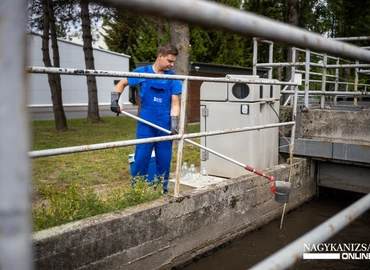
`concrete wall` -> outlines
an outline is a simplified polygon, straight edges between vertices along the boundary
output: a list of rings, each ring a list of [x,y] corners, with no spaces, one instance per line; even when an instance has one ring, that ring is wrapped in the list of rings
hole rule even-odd
[[[360,144],[370,144],[370,110],[358,111],[324,110],[310,110],[306,112],[302,112],[301,123],[301,129],[300,129],[302,138],[317,139],[328,139],[342,142]]]
[[[186,191],[182,193],[181,197],[175,198],[170,196],[145,204],[119,211],[94,217],[36,233],[34,237],[36,256],[36,269],[150,269],[169,269],[174,266],[182,264],[211,249],[245,234],[281,216],[283,205],[276,202],[270,192],[268,180],[247,172],[247,174],[239,178],[227,180],[206,189]],[[295,208],[314,196],[316,192],[316,185],[309,161],[305,159],[296,159],[293,166],[292,181],[293,188],[290,194],[290,201],[287,205],[289,209]],[[266,172],[284,181],[288,180],[289,170],[288,164],[281,164]]]
[[[298,112],[298,128],[299,138],[323,140],[333,142],[344,142],[348,144],[355,144],[370,145],[370,109],[364,110],[360,109],[352,108],[352,110],[334,110],[312,109],[306,111]],[[291,121],[292,117],[292,107],[281,107],[280,112],[280,116],[281,122]],[[291,131],[291,127],[283,127],[281,130],[285,136],[290,136]]]

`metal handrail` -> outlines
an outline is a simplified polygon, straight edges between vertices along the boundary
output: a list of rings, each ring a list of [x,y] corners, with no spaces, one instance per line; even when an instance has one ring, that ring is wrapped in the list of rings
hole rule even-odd
[[[278,251],[264,260],[252,267],[251,270],[283,269],[287,269],[303,258],[305,244],[319,244],[326,241],[368,210],[370,209],[370,194],[368,194],[363,197],[348,207],[324,222],[293,242]]]
[[[28,156],[28,147],[29,129],[27,128],[26,103],[24,99],[27,95],[24,68],[26,56],[26,39],[24,33],[24,27],[27,18],[26,9],[27,5],[25,0],[2,0],[0,4],[0,17],[2,18],[0,32],[0,47],[2,51],[0,55],[0,77],[2,86],[6,91],[0,91],[1,95],[0,102],[2,106],[0,113],[1,132],[8,134],[11,139],[16,142],[13,147],[9,147],[8,137],[4,136],[0,137],[1,160],[2,176],[0,182],[0,268],[5,270],[12,269],[33,269],[32,253],[29,241],[30,227],[28,220],[28,211],[30,204],[28,192],[30,180],[30,174]],[[296,46],[356,60],[360,59],[365,62],[370,63],[370,52],[353,45],[329,39],[305,30],[233,8],[206,1],[196,0],[124,0],[106,0],[105,2],[113,3],[118,7],[125,7],[144,13],[153,13],[169,19],[180,20],[202,26],[209,26],[248,36],[257,36],[269,40],[278,41]],[[14,103],[14,96],[22,100]]]

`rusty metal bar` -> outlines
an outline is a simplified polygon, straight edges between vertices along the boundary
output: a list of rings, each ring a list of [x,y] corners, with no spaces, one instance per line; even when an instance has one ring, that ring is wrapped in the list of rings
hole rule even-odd
[[[123,1],[119,0],[105,0],[105,2],[112,3],[118,7],[123,7],[138,11],[142,13],[149,13],[169,18],[203,26],[213,27],[248,36],[260,37],[268,40],[281,42],[299,47],[304,47],[316,51],[320,51],[350,59],[360,59],[364,61],[370,62],[370,52],[353,45],[327,38],[309,31],[283,23],[262,17],[249,12],[204,0],[127,0]]]
[[[32,73],[43,73],[41,74],[57,73],[63,75],[95,76],[116,77],[130,77],[151,78],[175,80],[202,81],[209,82],[232,83],[244,83],[255,84],[278,85],[296,85],[290,82],[270,81],[272,82],[255,79],[235,78],[217,78],[195,76],[177,75],[164,75],[143,73],[129,72],[122,72],[99,70],[90,70],[82,69],[62,68],[38,67],[31,66],[33,67],[27,67],[27,72]]]
[[[286,126],[295,124],[293,122],[283,122],[285,123],[272,124],[260,126],[247,127],[231,129],[203,132],[180,135],[163,136],[154,138],[129,140],[106,143],[94,144],[60,148],[43,150],[33,151],[29,152],[29,158],[36,158],[49,156],[53,156],[65,154],[70,154],[80,152],[84,152],[91,151],[130,146],[138,144],[142,144],[150,142],[156,142],[161,141],[174,140],[184,138],[184,139],[201,137],[204,136],[211,136],[225,134],[248,131],[256,130],[279,127]],[[158,127],[151,123],[146,121],[126,112],[122,111],[122,113],[153,127]],[[162,131],[167,132],[164,128]]]
[[[25,27],[27,19],[27,0],[1,0],[0,5],[0,80],[1,85],[0,98],[0,192],[0,270],[26,270],[33,269],[33,263],[31,243],[30,200],[31,185],[29,160],[27,154],[29,147],[29,124],[27,114],[27,79],[24,68],[26,64],[26,38]]]
[[[279,269],[288,269],[303,258],[304,248],[304,244],[319,244],[324,242],[333,236],[357,218],[370,209],[370,194],[367,194],[356,202],[324,222],[293,242],[256,265],[249,269],[254,270]]]

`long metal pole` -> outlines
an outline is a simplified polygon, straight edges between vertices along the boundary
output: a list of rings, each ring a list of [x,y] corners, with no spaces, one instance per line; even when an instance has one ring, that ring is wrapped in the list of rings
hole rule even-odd
[[[224,134],[257,130],[293,125],[295,122],[285,122],[281,123],[256,126],[239,128],[220,130],[187,134],[182,135],[184,136],[178,135],[164,136],[151,138],[130,140],[96,144],[76,146],[42,150],[33,151],[29,152],[29,158],[38,158],[42,157],[53,156],[83,152],[102,150],[112,148],[124,147],[139,144],[143,144],[152,142],[156,142],[172,140],[178,140],[183,137],[184,139],[191,138],[196,138],[206,136],[212,136]],[[167,133],[170,131],[161,128],[149,122],[127,112],[123,111],[121,113],[144,123],[148,125],[159,129]]]
[[[274,181],[276,179],[275,178],[268,175],[247,165],[237,161],[220,153],[213,150],[186,138],[186,139],[183,140],[185,141],[211,153],[217,156],[233,163],[247,170],[264,177],[270,180],[270,181]],[[130,114],[130,113],[125,112],[121,112],[126,114],[126,115],[138,120],[139,121],[149,125],[168,134],[171,134],[171,132],[159,126],[142,119]],[[284,124],[290,123],[294,125],[294,122],[288,122]],[[268,126],[272,126],[272,124],[270,125],[265,125]]]
[[[336,234],[346,226],[367,211],[370,207],[370,194],[367,194],[356,202],[304,235],[285,247],[251,268],[249,269],[256,270],[281,269],[287,269],[303,258],[304,244],[319,244],[324,242]]]
[[[350,44],[333,40],[303,29],[269,19],[249,12],[204,0],[124,0],[105,0],[105,2],[112,3],[119,7],[125,7],[143,13],[150,13],[172,19],[184,21],[188,23],[217,28],[248,36],[260,37],[268,40],[281,42],[295,46],[307,48],[316,51],[321,51],[326,53],[356,60],[357,59],[364,61],[370,62],[370,52]]]
[[[33,269],[33,264],[31,242],[30,209],[30,167],[27,152],[29,148],[29,125],[27,115],[27,83],[25,71],[26,61],[26,33],[25,33],[27,1],[23,0],[1,0],[0,5],[0,81],[1,85],[0,98],[0,270],[21,270]]]
[[[31,66],[27,68],[27,72],[32,73],[71,75],[80,76],[85,76],[112,77],[130,77],[151,78],[158,79],[181,80],[195,81],[210,82],[214,82],[241,83],[257,84],[276,85],[296,85],[292,82],[270,81],[254,79],[236,78],[214,77],[189,76],[183,75],[164,75],[143,73],[127,72],[123,72],[100,70],[74,69],[70,68],[61,68],[39,67]]]

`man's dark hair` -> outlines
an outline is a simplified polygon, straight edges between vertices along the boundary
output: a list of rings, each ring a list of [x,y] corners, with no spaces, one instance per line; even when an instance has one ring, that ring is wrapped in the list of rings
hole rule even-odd
[[[169,43],[167,43],[159,46],[157,50],[157,57],[160,53],[161,54],[165,56],[166,56],[170,54],[177,56],[178,54],[178,49],[173,45]]]

